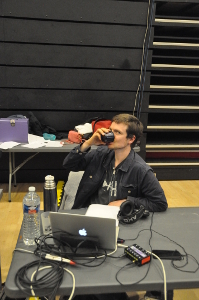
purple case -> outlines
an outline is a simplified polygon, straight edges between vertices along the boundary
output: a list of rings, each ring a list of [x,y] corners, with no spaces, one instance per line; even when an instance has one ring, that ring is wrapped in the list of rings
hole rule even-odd
[[[28,127],[29,119],[17,119],[11,118],[13,119],[4,118],[0,118],[0,142],[6,142],[10,141],[22,143],[28,143]]]

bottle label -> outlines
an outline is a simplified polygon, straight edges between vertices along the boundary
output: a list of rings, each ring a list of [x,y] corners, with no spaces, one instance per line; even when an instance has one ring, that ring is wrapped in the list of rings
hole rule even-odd
[[[38,213],[40,210],[40,204],[36,206],[30,206],[24,205],[23,211],[24,213],[33,214]]]

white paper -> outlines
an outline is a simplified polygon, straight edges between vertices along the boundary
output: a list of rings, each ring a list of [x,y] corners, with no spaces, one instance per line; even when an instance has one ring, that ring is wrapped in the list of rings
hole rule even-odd
[[[8,142],[4,142],[0,144],[0,148],[3,149],[9,149],[14,147],[20,144],[20,143],[10,141]]]
[[[49,141],[45,141],[45,146],[48,147],[59,147],[57,148],[62,147],[63,147],[63,144],[60,143],[60,141],[55,141],[47,140]]]
[[[33,149],[37,149],[37,148],[45,146],[45,143],[43,142],[35,141],[37,142],[32,142],[28,144],[21,145],[21,147],[23,147]]]
[[[118,221],[117,217],[120,207],[116,206],[111,206],[99,204],[91,204],[88,208],[88,209],[86,213],[87,216],[91,216],[105,218],[111,218],[116,220],[116,226],[118,226]]]
[[[31,143],[41,141],[39,142],[43,142],[46,140],[41,136],[34,135],[32,134],[28,134],[28,142]]]
[[[29,143],[21,145],[21,147],[29,148],[32,149],[36,149],[42,147],[46,146],[45,145],[45,139],[43,137],[31,134],[28,134],[28,141]]]

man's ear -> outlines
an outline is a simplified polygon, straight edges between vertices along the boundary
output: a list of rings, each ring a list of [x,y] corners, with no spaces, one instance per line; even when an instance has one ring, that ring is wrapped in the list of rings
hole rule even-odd
[[[131,144],[135,141],[136,137],[134,134],[132,138],[129,138],[129,144]]]

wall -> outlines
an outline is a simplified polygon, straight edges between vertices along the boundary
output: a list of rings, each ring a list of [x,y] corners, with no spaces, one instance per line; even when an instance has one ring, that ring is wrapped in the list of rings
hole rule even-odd
[[[39,121],[52,127],[59,131],[66,132],[90,118],[98,116],[109,118],[118,113],[125,112],[133,113],[136,91],[139,83],[143,44],[146,27],[148,1],[138,1],[56,0],[23,0],[19,1],[11,0],[1,0],[0,13],[0,117],[6,117],[16,113],[28,116],[29,111],[33,112]],[[64,179],[66,175],[62,167],[62,162],[65,154],[41,153],[31,160],[18,172],[17,177],[18,182],[42,182],[47,174],[55,175],[56,180]],[[146,74],[142,113],[140,117],[146,131],[147,123],[147,114],[146,109],[148,105],[150,78],[150,69]],[[8,155],[4,152],[1,162],[1,182],[8,182]],[[16,157],[16,165],[29,156],[29,154],[19,153]],[[148,52],[148,66],[150,66],[152,51]],[[143,141],[142,147],[143,157],[145,145]]]

